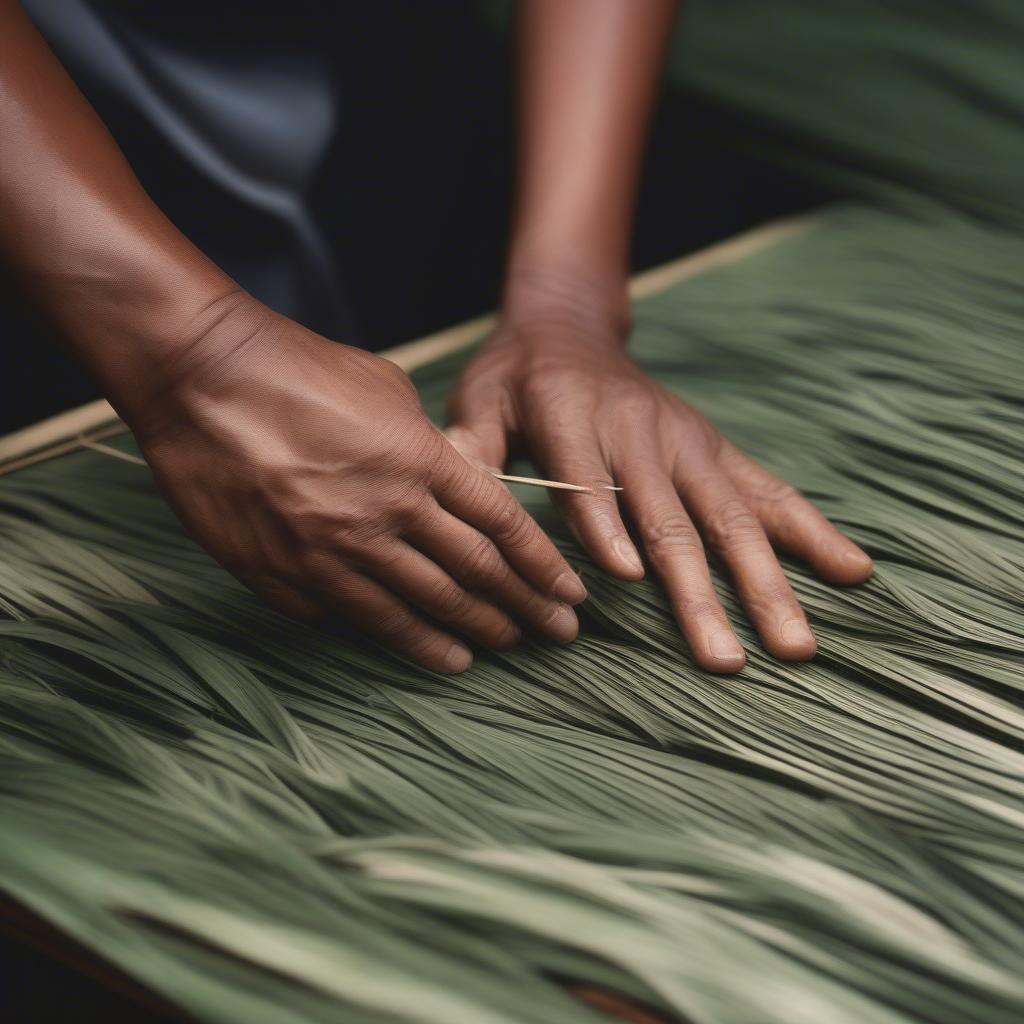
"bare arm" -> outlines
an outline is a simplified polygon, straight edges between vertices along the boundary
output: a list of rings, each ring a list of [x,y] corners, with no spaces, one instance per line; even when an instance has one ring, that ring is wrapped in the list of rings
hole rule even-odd
[[[465,371],[451,399],[449,436],[465,453],[493,466],[505,462],[508,437],[524,438],[545,476],[596,486],[593,494],[562,494],[556,499],[577,536],[602,568],[625,580],[641,578],[645,569],[626,523],[664,586],[680,626],[699,665],[723,673],[742,668],[745,656],[712,587],[703,545],[710,545],[727,565],[746,610],[768,651],[783,659],[804,659],[815,653],[815,640],[774,553],[773,546],[806,560],[825,580],[855,584],[870,575],[872,561],[797,493],[737,451],[698,412],[651,381],[623,350],[628,330],[627,257],[636,182],[662,53],[676,4],[670,0],[520,0],[520,129],[519,189],[499,329]],[[602,484],[622,485],[621,503]]]
[[[48,312],[133,430],[159,483],[181,520],[220,562],[276,608],[301,618],[333,614],[432,669],[457,672],[469,666],[472,653],[453,633],[498,648],[516,643],[523,622],[562,642],[574,638],[578,624],[569,604],[582,600],[586,593],[566,562],[505,488],[460,456],[423,415],[412,383],[396,367],[377,357],[324,339],[271,311],[247,294],[183,237],[149,199],[108,133],[14,0],[0,0],[0,253]]]
[[[636,184],[664,50],[678,0],[522,0],[519,7],[519,135],[518,190],[507,269],[506,306],[542,313],[547,301],[562,315],[566,302],[577,302],[581,313],[599,313],[623,332],[629,314],[626,293],[629,248]]]
[[[203,320],[203,312],[239,293],[236,285],[179,233],[147,196],[109,133],[15,1],[0,0],[0,119],[4,140],[0,152],[0,246],[7,263],[59,324],[65,337],[94,373],[109,396],[130,415],[131,397],[124,375],[144,376],[152,366],[183,348]]]

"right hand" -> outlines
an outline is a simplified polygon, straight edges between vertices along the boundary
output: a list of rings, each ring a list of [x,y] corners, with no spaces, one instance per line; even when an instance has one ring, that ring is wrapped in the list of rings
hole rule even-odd
[[[377,356],[329,341],[270,311],[249,297],[233,296],[210,318],[213,325],[160,372],[158,393],[121,406],[168,501],[189,530],[220,563],[277,610],[312,621],[332,614],[432,670],[454,673],[470,667],[472,654],[452,633],[500,650],[514,645],[521,635],[517,620],[565,643],[577,636],[578,622],[570,606],[584,600],[586,590],[560,553],[505,487],[458,452],[422,413],[413,383],[398,367]]]
[[[448,403],[453,422],[447,433],[464,454],[487,465],[503,466],[510,437],[524,443],[542,475],[592,486],[590,494],[560,492],[556,499],[575,535],[599,567],[622,579],[635,580],[644,576],[644,566],[623,521],[627,515],[650,565],[663,584],[670,605],[698,665],[712,672],[739,672],[746,656],[714,590],[704,544],[718,554],[731,576],[744,609],[769,653],[784,660],[806,660],[816,653],[816,641],[772,547],[806,561],[822,579],[845,586],[863,582],[872,572],[872,560],[796,491],[736,449],[699,411],[660,386],[631,360],[613,324],[571,317],[530,322],[507,306],[502,326],[464,369]],[[624,487],[618,499],[608,485]]]

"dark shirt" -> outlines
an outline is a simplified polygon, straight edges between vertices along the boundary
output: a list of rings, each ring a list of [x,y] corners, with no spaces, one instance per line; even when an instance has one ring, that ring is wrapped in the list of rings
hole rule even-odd
[[[301,0],[236,3],[213,0],[153,4],[127,0],[26,0],[25,8],[110,129],[150,195],[186,235],[248,290],[279,311],[330,337],[368,347],[391,344],[468,315],[467,295],[483,310],[494,301],[508,197],[510,154],[506,41],[474,3],[423,4],[412,0],[339,4]]]

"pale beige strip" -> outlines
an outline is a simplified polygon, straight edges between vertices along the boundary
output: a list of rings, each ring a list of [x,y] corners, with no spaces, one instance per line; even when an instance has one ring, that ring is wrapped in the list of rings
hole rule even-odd
[[[76,439],[80,446],[136,465],[147,466],[146,460],[133,454],[121,450],[109,445],[101,443],[90,437],[81,435]]]
[[[0,475],[83,448],[83,437],[96,441],[128,430],[106,400],[96,400],[0,438]],[[805,216],[774,221],[697,252],[636,275],[631,281],[630,294],[635,299],[648,297],[681,281],[718,266],[734,262],[767,246],[811,227],[814,219]],[[467,346],[495,327],[497,319],[492,313],[379,353],[409,372]]]
[[[497,470],[488,467],[487,471],[497,479],[508,482],[540,487],[578,492],[592,493],[594,488],[582,485],[547,479],[505,474]],[[622,491],[621,487],[609,485],[603,485],[602,489],[614,491]]]

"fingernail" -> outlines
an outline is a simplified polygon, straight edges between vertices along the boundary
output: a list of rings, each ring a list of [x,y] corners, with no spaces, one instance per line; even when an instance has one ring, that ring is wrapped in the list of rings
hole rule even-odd
[[[571,572],[565,572],[557,578],[552,589],[554,596],[571,605],[578,604],[587,598],[587,590],[577,575]]]
[[[623,536],[618,536],[613,543],[613,550],[623,564],[633,571],[639,572],[643,573],[643,564],[638,552],[630,540]]]
[[[804,621],[799,619],[790,619],[783,623],[780,629],[780,636],[783,642],[794,645],[809,645],[814,646],[816,642],[812,632]]]
[[[745,654],[739,642],[731,632],[723,630],[712,635],[709,640],[709,649],[712,656],[718,660],[730,662],[742,662],[745,658]]]
[[[566,605],[559,605],[547,620],[545,624],[545,631],[561,642],[568,643],[577,637],[579,627],[578,620],[572,609]]]
[[[847,566],[861,570],[866,570],[872,566],[872,560],[864,551],[849,550],[844,553],[842,560]]]
[[[469,649],[460,644],[456,643],[449,648],[444,660],[444,666],[447,671],[454,672],[462,672],[469,668],[472,663],[472,655]]]

